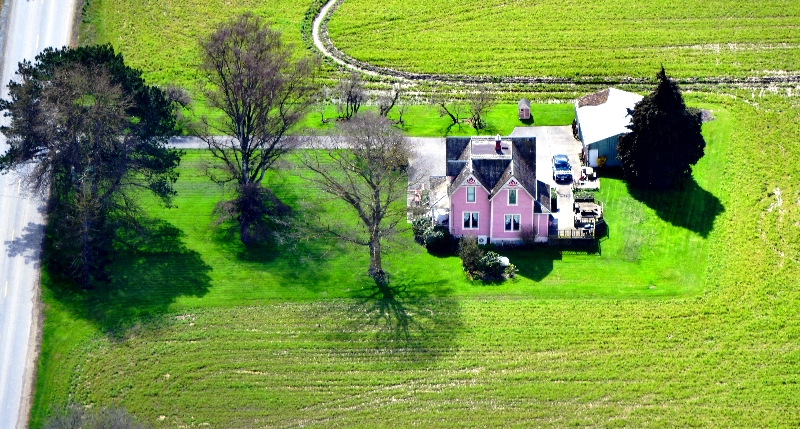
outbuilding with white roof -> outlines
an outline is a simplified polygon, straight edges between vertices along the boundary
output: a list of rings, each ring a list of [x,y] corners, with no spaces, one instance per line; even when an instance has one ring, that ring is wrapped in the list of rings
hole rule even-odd
[[[578,98],[575,103],[576,115],[576,133],[582,143],[585,160],[590,167],[607,166],[617,166],[621,165],[617,152],[618,137],[631,131],[626,127],[632,122],[627,109],[632,110],[638,102],[642,100],[644,96],[612,88]]]

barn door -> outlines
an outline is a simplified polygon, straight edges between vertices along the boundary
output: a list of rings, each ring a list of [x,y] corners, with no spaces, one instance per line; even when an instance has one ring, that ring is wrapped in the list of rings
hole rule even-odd
[[[598,167],[597,163],[598,153],[598,149],[590,149],[588,153],[589,155],[589,166],[593,168],[594,168]]]

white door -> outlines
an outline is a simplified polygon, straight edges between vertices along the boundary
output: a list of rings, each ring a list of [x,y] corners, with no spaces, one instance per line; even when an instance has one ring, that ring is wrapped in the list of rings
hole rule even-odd
[[[598,149],[590,149],[589,152],[589,166],[594,168],[598,167],[597,163],[598,153]]]

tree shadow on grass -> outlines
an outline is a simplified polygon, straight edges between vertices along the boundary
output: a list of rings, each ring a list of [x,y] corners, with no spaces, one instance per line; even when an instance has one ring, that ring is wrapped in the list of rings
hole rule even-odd
[[[652,190],[640,188],[628,183],[624,178],[622,169],[618,167],[606,167],[598,170],[600,177],[612,178],[625,181],[629,194],[634,198],[654,210],[659,218],[675,226],[687,229],[698,234],[706,239],[712,229],[716,217],[725,211],[724,207],[718,198],[698,185],[693,176],[684,180],[674,189],[662,190]]]
[[[701,188],[692,176],[679,184],[677,188],[666,190],[652,190],[642,189],[628,184],[628,190],[632,197],[654,210],[659,218],[675,226],[687,229],[707,238],[713,227],[716,217],[725,211],[719,199],[709,192]]]
[[[344,322],[335,336],[340,340],[351,341],[362,341],[366,339],[377,349],[416,362],[427,362],[435,359],[442,353],[452,350],[454,341],[463,325],[459,302],[450,296],[451,290],[445,286],[446,281],[424,283],[409,279],[396,279],[387,285],[379,286],[373,283],[354,294],[353,302],[348,308],[348,320]]]
[[[148,321],[168,311],[170,305],[180,296],[205,296],[210,286],[210,267],[201,259],[200,254],[187,248],[182,240],[183,232],[165,221],[145,220],[135,232],[118,235],[112,264],[108,267],[109,279],[106,283],[99,283],[89,290],[83,290],[72,282],[49,271],[49,287],[56,299],[66,306],[71,312],[91,322],[106,332],[118,333],[136,324]]]
[[[44,235],[44,225],[32,222],[29,222],[15,239],[5,242],[8,257],[12,258],[20,256],[23,257],[25,264],[29,264],[34,263],[34,268],[39,268],[40,264],[41,251]]]

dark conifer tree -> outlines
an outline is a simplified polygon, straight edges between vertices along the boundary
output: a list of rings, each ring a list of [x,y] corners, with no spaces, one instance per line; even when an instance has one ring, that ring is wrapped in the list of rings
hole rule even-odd
[[[640,187],[662,189],[673,187],[683,179],[691,175],[692,167],[704,154],[705,142],[701,134],[701,117],[699,111],[687,108],[677,84],[666,76],[663,66],[657,76],[658,84],[655,90],[636,105],[629,113],[632,117],[631,132],[620,137],[618,145],[618,151],[625,177],[631,183]]]

